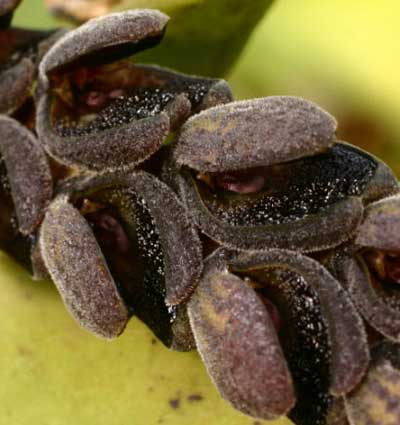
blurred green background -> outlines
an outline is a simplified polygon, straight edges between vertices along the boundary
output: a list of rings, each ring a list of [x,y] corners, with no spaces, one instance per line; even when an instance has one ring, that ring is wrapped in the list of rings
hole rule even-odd
[[[182,354],[169,352],[160,345],[143,325],[134,319],[122,337],[112,343],[100,341],[78,328],[64,309],[57,293],[50,283],[32,282],[29,276],[4,255],[0,255],[1,274],[0,325],[0,424],[15,425],[103,425],[152,425],[161,424],[188,425],[261,425],[261,422],[240,415],[221,400],[210,382],[196,353]],[[398,22],[400,3],[394,0],[330,0],[277,0],[257,27],[236,64],[226,77],[232,85],[238,99],[279,94],[299,95],[316,101],[339,119],[339,137],[363,147],[382,157],[400,174],[400,26]],[[16,15],[15,24],[33,27],[51,27],[57,24],[46,12],[42,0],[24,0]],[[173,0],[152,0],[152,4],[166,4]],[[176,67],[180,67],[179,57],[171,57],[170,62],[176,60]],[[275,424],[288,425],[289,421],[282,419]],[[219,22],[206,22],[210,26]]]

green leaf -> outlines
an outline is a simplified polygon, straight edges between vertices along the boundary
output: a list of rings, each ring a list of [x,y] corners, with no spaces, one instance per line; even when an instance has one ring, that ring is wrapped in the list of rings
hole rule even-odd
[[[122,336],[112,342],[99,339],[81,329],[66,311],[54,286],[49,282],[34,282],[14,261],[0,253],[0,346],[0,423],[10,425],[75,425],[154,425],[163,424],[186,425],[291,425],[290,421],[284,418],[273,422],[256,421],[237,412],[221,399],[211,382],[196,352],[182,353],[170,351],[157,341],[146,327],[136,319],[131,320]]]
[[[255,27],[274,0],[254,0],[250,1],[236,0],[154,0],[149,3],[151,7],[159,8],[171,17],[165,38],[160,46],[140,56],[141,60],[148,62],[156,62],[160,65],[177,69],[185,72],[216,77],[222,77],[227,74],[240,54]],[[132,0],[123,2],[133,7],[143,2]]]

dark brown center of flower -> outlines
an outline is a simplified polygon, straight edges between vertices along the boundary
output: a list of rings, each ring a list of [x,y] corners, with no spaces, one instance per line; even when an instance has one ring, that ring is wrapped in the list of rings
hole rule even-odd
[[[0,156],[0,248],[8,253],[16,259],[21,264],[29,270],[31,270],[31,245],[34,240],[31,236],[23,236],[19,231],[15,208],[11,193],[11,188],[5,163],[1,155]]]
[[[121,60],[115,63],[94,67],[84,66],[70,70],[62,70],[51,75],[52,89],[55,101],[53,105],[53,122],[55,130],[64,137],[79,136],[128,124],[134,120],[155,116],[165,109],[170,102],[180,93],[185,93],[194,108],[198,104],[207,92],[209,83],[188,78],[177,77],[172,74],[168,76],[166,72],[159,71],[144,67],[136,66],[129,62]]]
[[[24,57],[34,59],[37,53],[39,43],[43,41],[51,35],[51,31],[37,31],[14,28],[10,28],[5,31],[0,32],[0,71],[10,68],[18,63]],[[0,19],[0,29],[1,27],[1,17]]]
[[[372,249],[365,252],[363,256],[370,270],[375,278],[375,284],[379,283],[389,283],[400,284],[400,252],[388,251],[374,250]]]
[[[251,194],[260,192],[265,187],[266,181],[268,178],[268,173],[272,171],[266,167],[257,167],[255,168],[217,173],[197,173],[197,179],[203,182],[213,191],[217,192],[222,190],[238,194]]]
[[[124,286],[125,277],[136,274],[138,276],[142,275],[141,265],[138,258],[135,248],[122,224],[123,222],[116,208],[112,206],[92,201],[85,198],[80,206],[80,211],[91,226],[98,243],[107,261],[109,267],[120,287]]]
[[[77,201],[77,206],[82,214],[91,226],[94,234],[107,262],[109,268],[123,298],[134,314],[146,323],[160,339],[169,344],[172,337],[171,330],[171,322],[175,313],[174,309],[168,310],[165,304],[165,288],[164,255],[158,230],[143,198],[128,189],[104,189],[90,195],[90,198],[84,198]]]
[[[106,211],[94,213],[87,216],[88,220],[97,228],[97,236],[100,241],[100,244],[104,247],[106,246],[114,250],[117,255],[123,255],[128,253],[130,248],[130,242],[124,230],[121,225],[115,217]]]
[[[254,169],[232,172],[218,173],[214,175],[214,180],[217,187],[233,192],[241,194],[254,193],[258,192],[264,188],[266,178],[263,174],[262,169],[254,168]]]
[[[388,277],[391,281],[400,284],[400,252],[395,253],[389,252],[385,257],[385,270]]]
[[[13,12],[9,12],[4,15],[0,16],[0,29],[4,29],[8,27],[10,24],[13,16]]]
[[[235,226],[260,226],[290,222],[301,219],[307,215],[316,214],[328,207],[351,196],[360,196],[376,169],[376,164],[368,157],[348,146],[338,144],[323,153],[289,162],[270,166],[218,173],[200,173],[193,171],[193,182],[204,204],[211,214],[227,224]]]

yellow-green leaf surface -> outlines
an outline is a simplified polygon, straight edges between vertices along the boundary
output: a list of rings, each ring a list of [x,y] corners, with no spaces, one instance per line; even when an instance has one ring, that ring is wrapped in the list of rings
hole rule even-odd
[[[139,321],[132,319],[123,335],[113,342],[102,341],[80,329],[66,311],[53,285],[48,282],[33,282],[27,273],[6,256],[1,253],[0,258],[0,401],[0,425],[151,425],[165,424],[182,425],[251,425],[263,423],[239,414],[220,398],[210,381],[196,352],[178,353],[165,349]],[[283,419],[269,424],[289,425],[290,421]]]
[[[255,27],[271,4],[273,0],[253,0],[249,1],[237,0],[208,0],[186,1],[185,4],[175,5],[176,1],[166,0],[153,1],[154,6],[164,11],[172,17],[164,41],[153,50],[143,55],[143,60],[152,62],[156,60],[158,64],[169,67],[178,68],[182,71],[190,73],[218,77],[224,77],[236,61]],[[124,3],[135,4],[137,0],[129,0]]]

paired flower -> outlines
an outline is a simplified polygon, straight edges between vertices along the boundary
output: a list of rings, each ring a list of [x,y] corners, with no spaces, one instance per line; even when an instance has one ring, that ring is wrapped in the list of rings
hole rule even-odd
[[[385,164],[365,152],[335,139],[336,119],[311,102],[293,97],[275,97],[235,102],[226,81],[190,76],[154,66],[135,64],[130,56],[161,41],[169,17],[157,11],[139,10],[99,17],[67,33],[41,33],[27,46],[25,31],[7,28],[13,8],[1,10],[2,37],[10,41],[17,30],[25,42],[1,44],[2,73],[10,72],[17,97],[0,88],[0,178],[0,246],[39,277],[51,277],[69,311],[81,326],[100,337],[118,337],[133,314],[142,319],[167,346],[179,350],[197,348],[220,394],[239,410],[258,419],[287,415],[300,425],[389,425],[400,421],[400,412],[387,404],[399,403],[400,323],[398,304],[400,276],[400,193],[396,178]],[[29,62],[32,71],[28,80],[14,68]]]
[[[161,39],[169,18],[160,12],[151,10],[136,10],[120,14],[113,14],[90,21],[61,39],[45,56],[40,64],[36,127],[40,139],[49,153],[61,162],[90,170],[100,171],[122,169],[132,169],[161,148],[171,131],[175,131],[185,119],[193,113],[217,103],[231,100],[230,88],[220,80],[191,77],[153,66],[136,65],[125,59],[130,55],[158,43]]]

